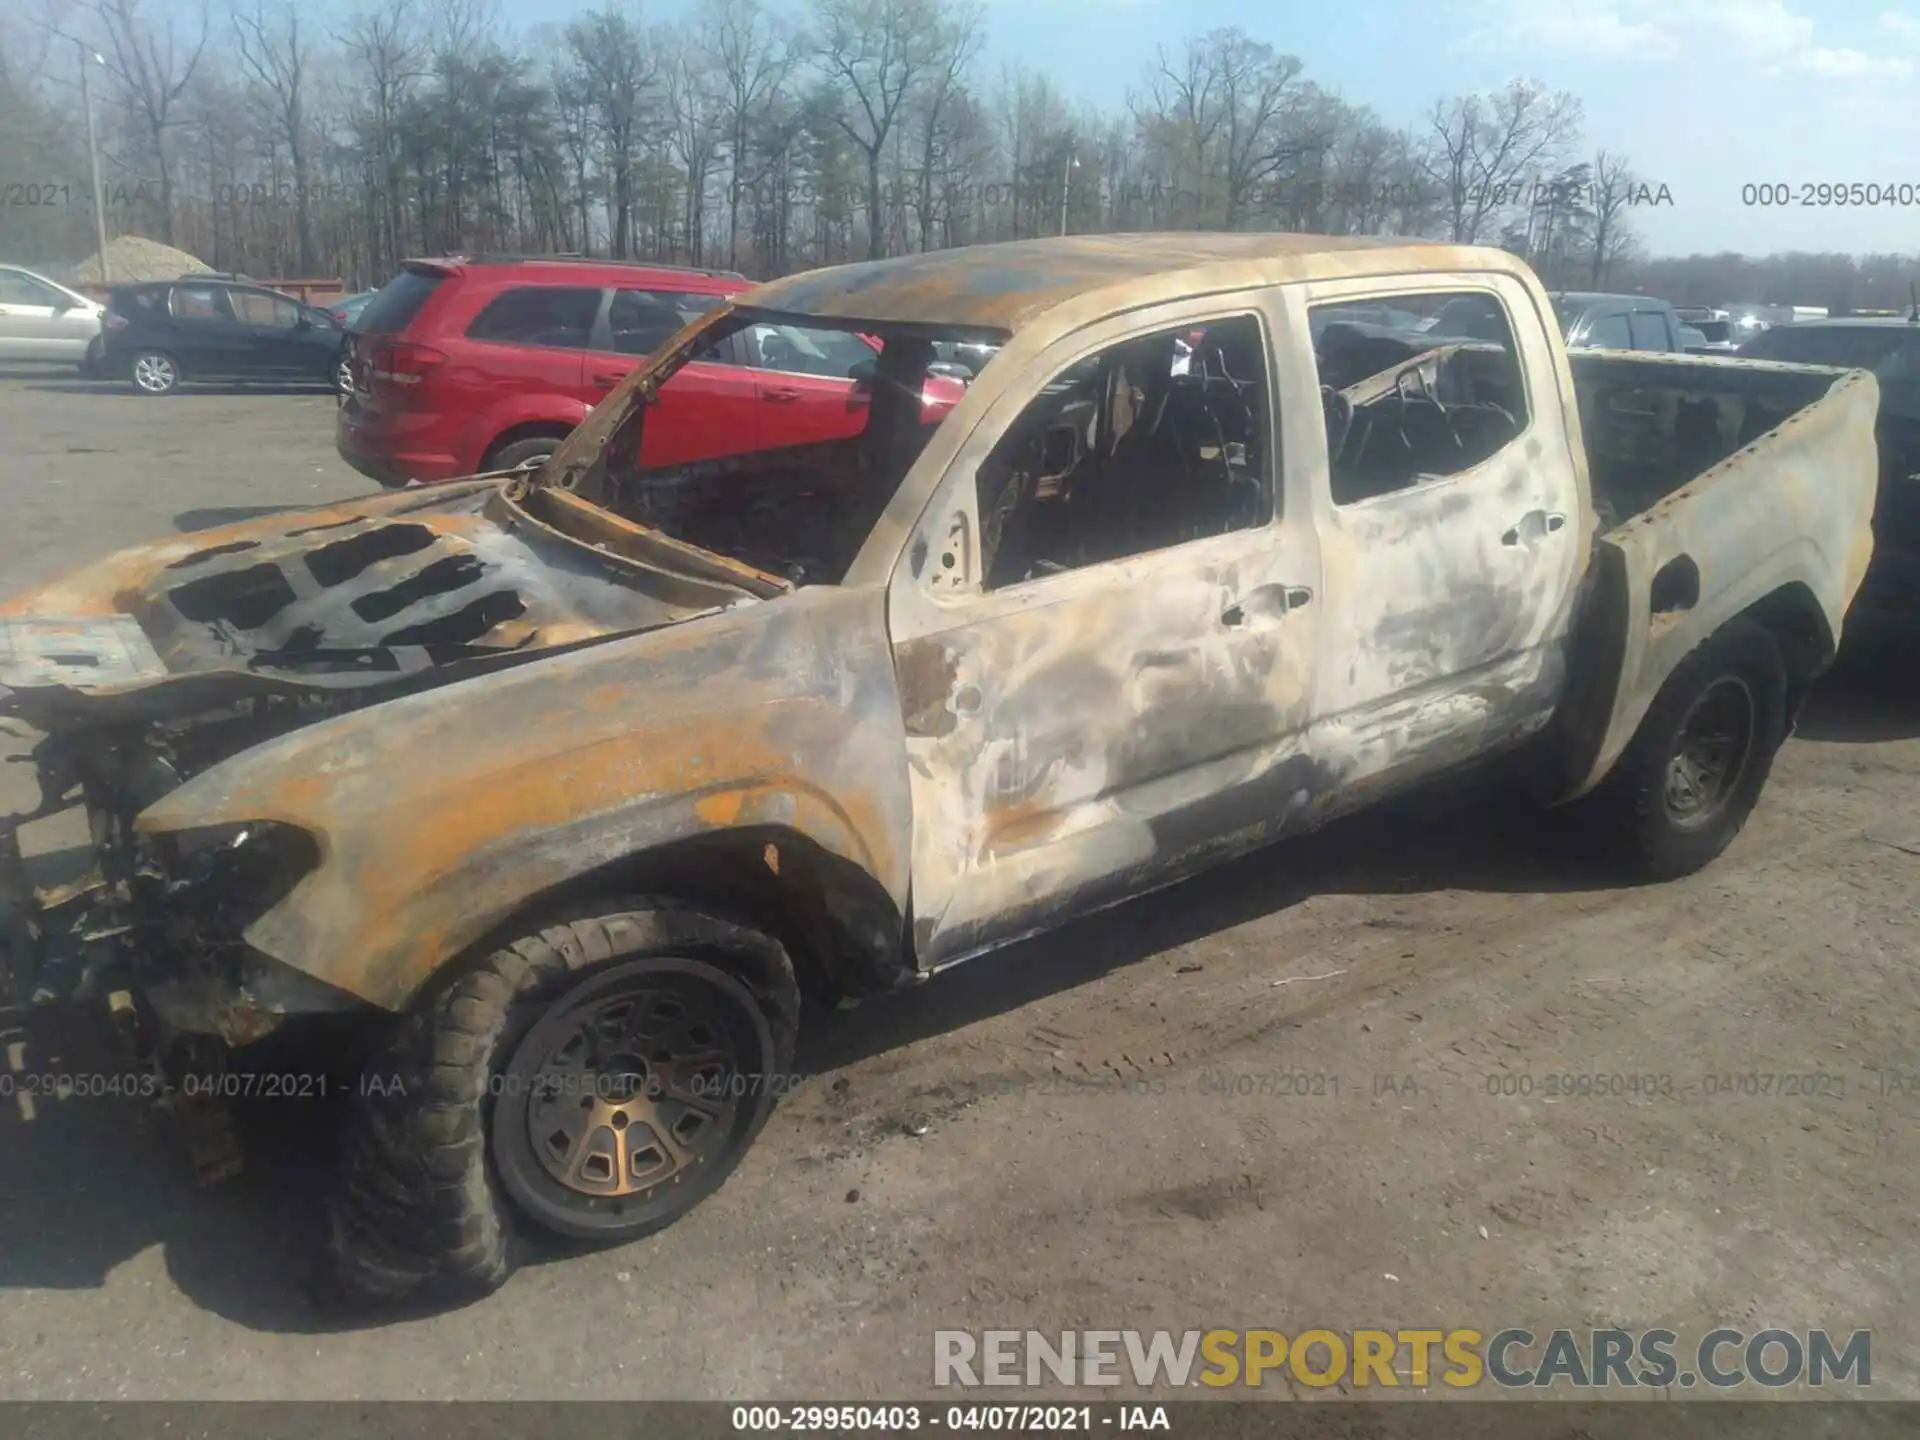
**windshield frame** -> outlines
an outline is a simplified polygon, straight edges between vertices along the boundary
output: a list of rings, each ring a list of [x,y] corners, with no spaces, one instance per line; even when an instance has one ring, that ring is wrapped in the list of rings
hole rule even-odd
[[[564,491],[631,526],[687,544],[623,514],[616,500],[609,470],[610,456],[643,444],[647,409],[658,402],[659,390],[681,370],[754,325],[790,326],[811,331],[829,330],[887,341],[914,338],[993,347],[991,358],[965,387],[966,392],[934,429],[945,427],[1013,337],[997,329],[911,322],[885,322],[799,313],[740,304],[730,300],[695,319],[653,353],[606,396],[540,468],[517,473],[507,486],[508,499],[519,502],[535,489]],[[885,522],[884,515],[866,539],[868,544]],[[901,475],[897,485],[904,488],[908,475]],[[730,566],[742,563],[721,555]]]

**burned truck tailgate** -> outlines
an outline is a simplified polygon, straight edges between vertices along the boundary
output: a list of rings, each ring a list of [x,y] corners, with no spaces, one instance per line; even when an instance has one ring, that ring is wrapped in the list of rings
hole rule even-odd
[[[526,507],[514,503],[496,480],[286,514],[154,543],[34,594],[32,616],[0,614],[0,686],[12,695],[1,704],[42,727],[56,716],[164,718],[251,696],[307,695],[424,684],[542,653],[676,622],[784,591],[785,583],[741,567],[734,573],[707,556],[661,554],[662,541],[566,495],[538,496]]]

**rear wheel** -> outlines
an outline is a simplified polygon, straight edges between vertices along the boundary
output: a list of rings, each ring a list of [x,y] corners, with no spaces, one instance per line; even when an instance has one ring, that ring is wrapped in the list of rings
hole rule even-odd
[[[341,396],[349,394],[354,386],[350,360],[343,354],[333,365],[331,373],[331,384],[335,394]]]
[[[537,469],[558,450],[563,442],[563,436],[537,436],[520,440],[500,448],[485,460],[481,467],[482,473],[514,469]]]
[[[666,1227],[722,1186],[764,1124],[793,1054],[800,1000],[784,947],[766,934],[672,902],[648,900],[532,931],[489,955],[402,1022],[364,1072],[329,1212],[315,1298],[337,1304],[427,1293],[478,1294],[503,1284],[519,1260],[521,1221],[571,1239],[618,1244]]]
[[[1636,733],[1602,786],[1574,811],[1592,822],[1614,855],[1647,879],[1674,879],[1704,867],[1727,848],[1754,808],[1787,730],[1787,674],[1778,644],[1762,626],[1736,619],[1683,659],[1661,688]]]
[[[129,374],[133,384],[142,393],[152,395],[167,395],[177,390],[183,377],[178,361],[167,352],[156,350],[144,350],[136,353],[131,362]]]

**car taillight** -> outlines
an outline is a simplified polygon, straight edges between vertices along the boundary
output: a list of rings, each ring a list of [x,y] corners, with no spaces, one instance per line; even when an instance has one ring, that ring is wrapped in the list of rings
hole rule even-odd
[[[116,331],[126,329],[130,322],[123,316],[109,311],[103,318],[103,328]]]
[[[432,348],[406,342],[389,342],[375,349],[370,366],[370,376],[376,381],[403,386],[419,385],[429,371],[447,358],[444,353]]]

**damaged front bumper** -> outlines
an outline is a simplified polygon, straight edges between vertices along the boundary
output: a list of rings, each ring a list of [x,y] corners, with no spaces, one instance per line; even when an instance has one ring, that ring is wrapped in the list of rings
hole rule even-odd
[[[296,1015],[341,1013],[365,1007],[354,997],[260,953],[243,939],[249,923],[281,900],[319,861],[318,847],[308,834],[292,826],[257,823],[148,835],[135,824],[141,811],[179,785],[197,758],[157,727],[136,723],[48,734],[24,757],[35,769],[40,801],[29,811],[0,816],[0,1010],[103,1001],[117,992],[139,995],[143,1012],[165,1033],[211,1037],[237,1049],[253,1043]],[[57,884],[37,884],[21,841],[24,827],[71,813],[84,813],[88,838],[85,869]],[[0,690],[0,716],[8,707]]]
[[[303,837],[282,827],[246,826],[203,836],[165,837],[169,864],[157,863],[149,846],[132,874],[119,874],[113,847],[98,848],[85,875],[62,885],[36,888],[21,850],[18,817],[0,821],[0,1009],[97,1002],[119,991],[139,994],[145,1012],[165,1033],[211,1037],[235,1049],[254,1044],[295,1016],[350,1013],[370,1008],[357,998],[254,951],[238,935],[246,912],[263,908],[304,868]]]

